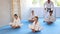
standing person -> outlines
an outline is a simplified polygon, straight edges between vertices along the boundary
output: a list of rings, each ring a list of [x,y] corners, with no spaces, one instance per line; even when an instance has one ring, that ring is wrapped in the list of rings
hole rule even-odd
[[[52,10],[53,12],[54,6],[54,5],[52,1],[51,0],[47,0],[44,4],[44,19],[47,18],[48,15],[50,10]],[[45,20],[44,21],[45,23]]]

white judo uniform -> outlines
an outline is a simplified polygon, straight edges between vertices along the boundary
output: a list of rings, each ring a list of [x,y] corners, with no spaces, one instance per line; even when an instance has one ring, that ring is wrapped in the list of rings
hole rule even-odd
[[[24,24],[21,23],[19,18],[17,19],[14,18],[14,21],[9,24],[12,26],[20,26],[20,27]]]
[[[55,22],[56,19],[55,18],[52,14],[52,16],[49,15],[46,19],[45,17],[45,21],[48,22]]]
[[[30,19],[34,18],[34,15],[32,15],[31,14]]]
[[[30,20],[36,16],[31,14],[29,18],[29,20]]]
[[[44,10],[44,15],[44,19],[49,15],[49,11],[52,10],[54,10],[54,5],[52,1],[51,0],[49,4],[48,1],[44,3],[44,9],[46,8],[46,10]]]
[[[34,30],[39,31],[43,28],[41,28],[39,22],[38,21],[36,25],[34,21],[33,24],[29,24],[29,28],[32,29],[36,29]]]

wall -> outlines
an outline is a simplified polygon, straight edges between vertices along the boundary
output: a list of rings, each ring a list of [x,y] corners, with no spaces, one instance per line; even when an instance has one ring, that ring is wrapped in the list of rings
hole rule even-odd
[[[9,24],[11,18],[10,13],[11,4],[10,0],[0,0],[0,27],[5,25]]]
[[[40,16],[38,17],[43,17],[44,10],[42,10],[44,9],[40,7],[34,8],[31,7],[31,1],[27,0],[21,0],[21,18],[23,19],[27,19],[31,16],[29,16],[30,14],[32,9],[34,9],[36,15]],[[54,12],[54,16],[59,17],[60,17],[60,7],[55,7]],[[25,2],[25,3],[24,4],[24,2]]]
[[[56,7],[56,17],[60,17],[60,7]]]
[[[22,15],[23,13],[22,18],[23,19],[25,19],[30,17],[29,14],[30,16],[31,10],[34,10],[35,14],[36,15],[40,17],[44,17],[43,16],[44,11],[43,8],[30,8],[30,10],[29,8],[27,12],[27,10],[22,11]],[[55,7],[54,14],[55,17],[60,17],[60,7]],[[25,14],[25,12],[26,12],[26,13]],[[24,15],[24,16],[23,17],[23,15]]]
[[[31,5],[31,1],[27,0],[21,0],[21,19],[28,19],[29,17],[30,10],[31,6],[30,3]]]

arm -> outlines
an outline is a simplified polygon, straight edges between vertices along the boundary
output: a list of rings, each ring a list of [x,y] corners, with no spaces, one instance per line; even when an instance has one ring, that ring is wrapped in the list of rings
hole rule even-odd
[[[52,1],[51,4],[51,10],[54,10],[54,5]]]
[[[16,23],[14,22],[16,21],[14,17],[13,23]]]
[[[20,21],[20,18],[18,18],[18,23],[22,23]]]
[[[46,10],[46,1],[44,4],[44,10]]]

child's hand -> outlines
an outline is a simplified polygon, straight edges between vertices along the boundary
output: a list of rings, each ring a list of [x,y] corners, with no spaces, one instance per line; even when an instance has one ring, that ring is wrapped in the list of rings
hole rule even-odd
[[[46,11],[46,8],[45,9]]]

